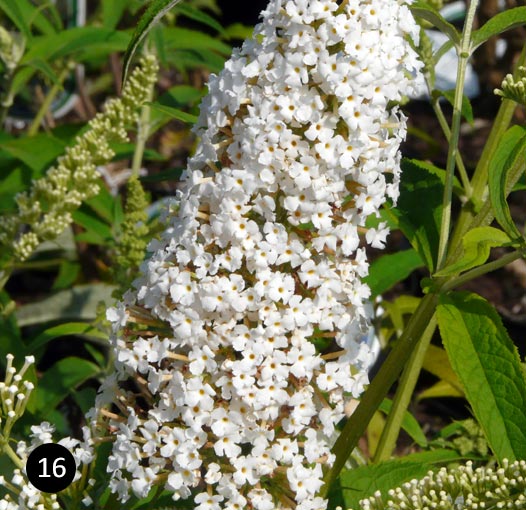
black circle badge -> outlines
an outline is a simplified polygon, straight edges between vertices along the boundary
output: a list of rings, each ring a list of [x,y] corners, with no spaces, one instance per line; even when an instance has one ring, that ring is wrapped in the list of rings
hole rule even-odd
[[[47,493],[57,493],[67,488],[73,480],[76,470],[76,466],[74,458],[67,448],[58,444],[48,443],[39,446],[32,451],[28,457],[26,465],[26,470],[27,476],[31,484],[40,491]]]

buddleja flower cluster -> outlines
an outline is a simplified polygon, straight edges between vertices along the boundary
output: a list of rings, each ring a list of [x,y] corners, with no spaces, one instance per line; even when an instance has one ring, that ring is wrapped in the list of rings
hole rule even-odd
[[[47,422],[43,422],[39,425],[31,427],[31,440],[29,445],[24,441],[17,441],[15,450],[11,445],[13,440],[10,436],[13,426],[24,414],[28,401],[34,386],[25,375],[35,361],[34,356],[26,356],[24,364],[18,372],[13,365],[14,356],[8,353],[5,379],[0,384],[0,453],[9,457],[16,467],[10,480],[6,480],[5,476],[0,476],[0,485],[9,492],[0,501],[0,510],[46,510],[61,509],[56,494],[45,494],[35,488],[27,479],[26,466],[28,456],[39,445],[53,442],[54,426]],[[87,427],[83,427],[84,440],[80,441],[69,437],[61,439],[58,443],[70,450],[75,460],[77,467],[83,466],[87,468],[94,458],[90,432]],[[83,503],[88,506],[92,501],[88,494],[84,493]],[[81,479],[81,473],[77,469],[73,483]],[[89,484],[93,484],[95,480],[85,480]]]
[[[137,108],[151,97],[151,91],[156,81],[158,68],[156,59],[152,56],[144,57],[129,79],[120,98],[110,100],[105,106],[105,111],[99,114],[88,123],[88,130],[78,137],[73,146],[67,149],[65,155],[59,158],[58,164],[47,171],[44,177],[33,182],[31,191],[16,195],[17,212],[1,217],[0,225],[0,248],[5,253],[11,252],[15,260],[22,261],[28,258],[41,241],[55,239],[72,221],[72,214],[84,201],[98,193],[100,176],[96,167],[111,160],[115,154],[110,146],[111,142],[128,142],[127,128],[136,124],[138,119]]]
[[[359,396],[368,382],[367,372],[372,356],[367,346],[360,341],[367,319],[364,303],[370,292],[361,279],[368,271],[365,250],[360,245],[360,231],[371,246],[382,247],[388,231],[384,222],[365,232],[365,222],[389,197],[396,202],[400,170],[398,147],[405,134],[405,117],[392,105],[412,88],[410,73],[420,67],[405,37],[419,34],[406,4],[391,0],[271,0],[253,37],[234,53],[220,74],[211,78],[196,129],[202,140],[188,165],[185,182],[162,238],[150,244],[151,257],[142,265],[142,273],[122,303],[108,312],[114,331],[117,370],[104,385],[91,418],[104,422],[115,438],[108,466],[111,488],[124,502],[133,494],[145,498],[153,484],[162,484],[176,499],[193,497],[197,510],[294,508],[305,510],[326,508],[326,501],[318,496],[324,467],[330,467],[334,458],[330,451],[336,424],[343,418],[346,399]],[[317,351],[313,340],[334,340],[330,353]]]
[[[526,462],[522,460],[511,463],[505,458],[501,468],[494,470],[483,467],[474,469],[471,460],[464,466],[452,469],[441,468],[437,473],[431,472],[421,480],[413,480],[394,490],[390,490],[386,498],[382,498],[380,493],[366,500],[360,502],[361,510],[424,510],[432,508],[438,510],[512,509],[517,510],[526,508]]]

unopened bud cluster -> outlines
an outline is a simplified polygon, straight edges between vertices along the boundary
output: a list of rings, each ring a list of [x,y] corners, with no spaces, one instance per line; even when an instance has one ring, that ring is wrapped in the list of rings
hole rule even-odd
[[[127,129],[137,123],[137,108],[151,97],[151,90],[156,81],[158,67],[156,59],[151,55],[143,58],[132,74],[123,91],[122,97],[107,102],[104,113],[100,113],[88,123],[88,130],[78,137],[73,146],[67,149],[65,155],[58,159],[58,164],[47,171],[44,177],[33,182],[31,190],[16,195],[17,212],[0,217],[0,250],[6,250],[11,253],[15,260],[22,261],[28,258],[42,241],[55,239],[72,221],[72,214],[84,201],[98,193],[100,177],[96,167],[110,161],[114,156],[114,152],[110,147],[110,142],[124,142],[128,140]]]
[[[0,455],[7,455],[17,467],[13,471],[13,475],[9,482],[4,476],[0,476],[0,485],[8,492],[0,502],[0,510],[53,510],[61,508],[57,498],[56,494],[44,494],[29,483],[25,470],[27,459],[32,450],[42,444],[53,442],[52,435],[55,429],[49,422],[43,422],[39,425],[31,427],[31,441],[29,445],[24,441],[17,441],[15,451],[11,445],[13,441],[10,437],[13,425],[24,413],[26,406],[34,385],[24,377],[27,371],[35,362],[34,356],[26,356],[24,366],[17,372],[13,364],[14,356],[8,353],[5,379],[0,384]],[[69,449],[72,453],[77,466],[88,465],[93,461],[94,457],[90,433],[87,427],[83,427],[84,441],[80,441],[69,437],[61,439],[58,443]],[[93,502],[86,492],[82,503],[87,505]],[[81,473],[77,470],[74,481],[80,480]],[[88,480],[88,485],[93,484],[94,480]]]
[[[522,105],[526,105],[526,67],[518,67],[518,75],[516,79],[512,74],[507,74],[501,85],[502,89],[495,89],[493,93],[507,99],[510,99]]]
[[[380,493],[366,500],[360,502],[360,510],[424,510],[431,509],[442,510],[521,509],[526,508],[526,462],[522,460],[511,463],[504,458],[501,468],[494,469],[483,467],[474,469],[472,462],[468,461],[466,465],[451,469],[442,468],[436,473],[431,472],[421,480],[413,480],[394,490],[390,490],[387,497],[381,497]]]
[[[369,272],[364,248],[360,246],[360,233],[371,246],[382,247],[388,231],[384,223],[366,231],[365,222],[389,197],[396,202],[400,172],[398,147],[405,134],[405,119],[396,107],[389,107],[412,89],[410,72],[421,67],[405,36],[418,37],[418,29],[405,3],[391,0],[271,0],[255,33],[226,64],[224,71],[210,79],[208,96],[204,99],[197,128],[201,140],[185,174],[185,186],[161,239],[150,243],[151,256],[141,267],[142,274],[120,304],[106,314],[113,324],[116,372],[106,380],[91,417],[103,423],[115,439],[108,466],[112,489],[124,503],[132,493],[144,498],[154,484],[161,484],[177,498],[193,498],[196,510],[295,508],[299,510],[325,509],[327,502],[318,496],[324,467],[331,467],[334,457],[330,450],[337,423],[343,418],[346,399],[359,396],[368,382],[367,371],[373,356],[361,339],[367,320],[364,303],[371,291],[360,279]],[[332,340],[331,352],[317,352],[315,340]]]

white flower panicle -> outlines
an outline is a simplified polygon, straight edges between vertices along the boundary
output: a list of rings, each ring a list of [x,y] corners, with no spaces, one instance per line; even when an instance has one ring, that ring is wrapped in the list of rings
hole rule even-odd
[[[428,509],[447,510],[513,509],[517,510],[526,508],[526,464],[524,460],[512,462],[504,459],[501,467],[494,470],[486,467],[473,468],[473,463],[469,460],[466,465],[450,469],[442,468],[436,473],[431,472],[421,480],[414,479],[400,487],[389,491],[388,495],[384,499],[378,491],[373,497],[360,501],[360,509],[365,510],[424,510]]]
[[[405,134],[405,117],[392,105],[412,88],[410,73],[420,67],[405,37],[418,38],[418,30],[405,3],[394,0],[272,0],[252,38],[234,53],[219,76],[212,76],[196,130],[202,139],[185,175],[185,185],[162,238],[150,244],[151,257],[142,265],[142,273],[121,304],[107,312],[113,324],[117,371],[106,380],[90,418],[104,422],[115,438],[108,466],[112,489],[125,502],[132,493],[144,498],[155,482],[174,492],[174,499],[193,497],[198,510],[295,508],[302,510],[325,509],[326,501],[316,495],[322,485],[322,467],[331,465],[335,456],[329,452],[336,425],[344,415],[345,400],[362,394],[373,355],[360,340],[367,322],[364,302],[371,292],[360,279],[369,271],[359,234],[372,246],[382,247],[388,231],[384,223],[365,232],[366,217],[377,213],[388,196],[396,202],[400,169],[398,147]],[[332,342],[329,352],[315,348],[313,340]]]

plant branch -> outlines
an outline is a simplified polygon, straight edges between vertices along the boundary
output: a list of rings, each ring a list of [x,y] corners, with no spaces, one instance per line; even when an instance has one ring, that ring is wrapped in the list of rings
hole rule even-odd
[[[473,195],[473,191],[461,154],[457,151],[455,158],[456,164],[459,171],[459,175],[462,183],[467,201],[469,201]],[[437,98],[430,101],[438,121],[449,144],[450,143],[451,135],[451,131],[439,103],[439,99]]]
[[[450,231],[452,194],[454,171],[460,133],[461,113],[465,76],[470,50],[471,35],[476,11],[478,4],[478,0],[471,0],[465,21],[458,55],[457,78],[456,83],[451,131],[451,136],[449,142],[448,156],[446,170],[446,179],[443,198],[443,205],[437,261],[437,270],[441,270],[446,261]]]
[[[509,253],[494,261],[482,265],[468,271],[446,282],[441,288],[441,292],[447,292],[457,287],[482,275],[499,269],[524,256],[524,250],[516,250],[516,251]]]
[[[370,420],[389,390],[400,374],[427,326],[433,317],[438,300],[438,295],[431,293],[423,297],[400,338],[395,345],[374,379],[361,399],[358,406],[345,425],[332,449],[336,457],[334,464],[324,477],[324,485],[321,490],[321,496],[326,497],[331,485],[335,481],[344,465],[363,434]]]
[[[433,315],[420,340],[412,352],[400,380],[393,403],[392,409],[388,416],[377,447],[374,459],[374,463],[386,460],[390,458],[395,447],[397,439],[399,435],[404,415],[408,407],[420,373],[427,350],[437,325],[436,315]]]
[[[489,166],[494,154],[497,149],[504,134],[508,128],[514,113],[517,105],[511,100],[507,99],[503,99],[489,135],[478,163],[475,169],[471,182],[473,190],[473,200],[477,200],[482,201],[486,199],[486,192],[488,177]],[[462,243],[462,239],[467,231],[471,229],[471,223],[478,211],[472,205],[465,204],[460,214],[453,233],[450,245],[452,255]],[[513,74],[516,75],[519,67],[524,65],[526,61],[526,44],[525,44],[518,60],[514,67]]]

